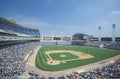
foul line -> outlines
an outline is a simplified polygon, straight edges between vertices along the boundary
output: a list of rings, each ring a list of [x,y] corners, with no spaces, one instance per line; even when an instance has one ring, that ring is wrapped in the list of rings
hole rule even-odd
[[[52,57],[48,54],[45,52],[47,56],[48,56],[51,61],[53,61]]]

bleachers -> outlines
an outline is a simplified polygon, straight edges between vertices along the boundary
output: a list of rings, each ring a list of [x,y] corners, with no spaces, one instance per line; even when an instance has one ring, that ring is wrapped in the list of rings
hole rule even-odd
[[[83,45],[88,46],[90,46],[97,47],[101,44],[97,41],[88,41]]]
[[[120,50],[120,42],[112,42],[105,44],[105,48],[111,49]]]

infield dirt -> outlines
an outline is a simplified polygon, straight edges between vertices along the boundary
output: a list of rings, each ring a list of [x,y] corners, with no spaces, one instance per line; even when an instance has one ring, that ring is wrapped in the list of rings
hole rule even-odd
[[[48,55],[49,59],[47,63],[50,65],[57,65],[61,63],[59,62],[63,62],[66,63],[67,61],[71,61],[75,60],[84,59],[93,58],[95,56],[92,56],[92,55],[81,52],[69,50],[55,50],[51,51],[45,51],[46,55]],[[72,59],[64,60],[60,61],[52,59],[50,56],[50,54],[57,53],[63,53],[64,52],[68,52],[74,55],[78,56],[78,58],[76,59]],[[61,55],[64,56],[66,55]]]

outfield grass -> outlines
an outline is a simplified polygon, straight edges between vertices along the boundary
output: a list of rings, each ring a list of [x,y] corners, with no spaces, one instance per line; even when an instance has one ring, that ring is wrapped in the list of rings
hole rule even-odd
[[[64,70],[76,67],[82,66],[88,64],[93,63],[109,58],[117,55],[120,54],[120,51],[116,50],[112,50],[104,49],[93,47],[77,46],[44,46],[46,47],[41,47],[39,51],[38,52],[37,56],[36,57],[36,66],[40,69],[48,71],[57,71]],[[82,52],[89,54],[93,56],[94,56],[94,58],[88,59],[84,59],[69,61],[65,63],[61,63],[58,65],[51,65],[47,64],[47,59],[48,57],[45,53],[45,51],[49,51],[51,50],[70,50]],[[51,57],[54,59],[60,60],[64,60],[72,58],[77,58],[77,57],[73,55],[73,57],[67,56],[71,54],[67,52],[68,53],[64,52],[64,54],[68,55],[63,59],[60,59],[62,58],[58,56],[62,54],[63,53],[57,53],[51,54]]]

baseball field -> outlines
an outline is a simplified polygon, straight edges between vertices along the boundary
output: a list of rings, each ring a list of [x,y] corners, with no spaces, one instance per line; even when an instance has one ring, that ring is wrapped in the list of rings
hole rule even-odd
[[[37,68],[42,69],[40,70],[51,71],[60,71],[69,69],[82,66],[89,64],[98,62],[112,57],[120,54],[120,51],[116,50],[113,50],[101,48],[94,47],[78,46],[44,46],[40,48],[36,56],[35,64]]]

